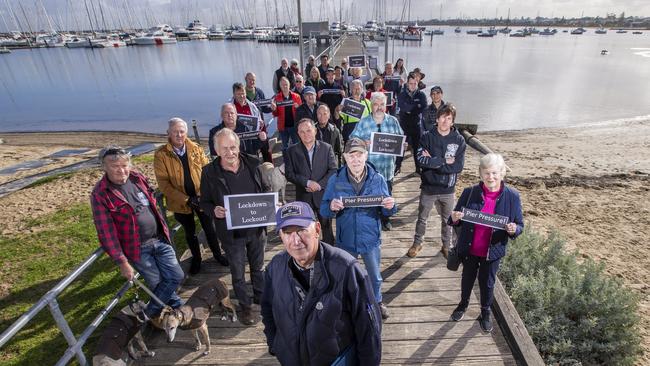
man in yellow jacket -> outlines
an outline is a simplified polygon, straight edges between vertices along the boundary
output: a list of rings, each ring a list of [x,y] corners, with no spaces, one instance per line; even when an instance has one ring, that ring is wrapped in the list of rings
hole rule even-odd
[[[225,256],[221,253],[214,225],[213,219],[202,211],[199,206],[201,172],[204,165],[208,164],[208,159],[201,147],[192,142],[187,136],[188,127],[186,122],[180,118],[171,118],[168,124],[168,143],[157,150],[154,156],[154,169],[159,189],[165,194],[168,209],[173,212],[176,220],[183,226],[187,242],[193,258],[190,269],[190,274],[195,274],[200,271],[201,261],[201,253],[196,231],[194,215],[196,214],[206,235],[207,241],[216,261],[224,266],[228,266],[228,262]]]

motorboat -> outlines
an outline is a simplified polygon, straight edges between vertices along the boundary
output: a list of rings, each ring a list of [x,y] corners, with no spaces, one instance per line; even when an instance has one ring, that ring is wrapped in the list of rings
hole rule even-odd
[[[510,29],[507,25],[506,27],[498,30],[499,33],[507,34],[511,33],[511,27]]]
[[[434,29],[432,32],[432,35],[444,35],[444,30],[443,30],[439,28],[438,29]]]
[[[342,26],[341,28],[341,23],[337,22],[333,22],[330,26],[329,29],[330,33],[339,33],[343,31]]]
[[[627,31],[628,30],[620,29],[616,31],[616,33],[621,34],[627,33]]]
[[[584,33],[584,29],[582,28],[577,28],[570,31],[572,32],[569,32],[573,35],[582,35]]]
[[[152,28],[146,33],[135,37],[133,41],[134,45],[153,45],[176,44],[177,40],[173,35],[173,29],[169,25],[163,24]]]
[[[401,37],[402,40],[417,41],[422,41],[422,32],[420,28],[416,25],[417,26],[407,26],[407,28],[402,32]]]
[[[11,50],[6,47],[1,47],[0,50],[0,54],[6,54],[11,53]]]
[[[509,34],[509,37],[520,37],[522,38],[526,36],[527,35],[525,30],[523,30],[521,29]]]
[[[467,34],[472,35],[476,35],[483,32],[482,28],[478,28],[480,29],[471,29],[466,31]]]
[[[551,35],[555,35],[556,32],[555,32],[549,28],[545,28],[545,29],[539,32],[539,35],[544,35],[546,36]]]
[[[364,25],[363,30],[365,32],[371,32],[373,33],[378,31],[380,29],[376,20],[370,20]]]
[[[228,39],[239,40],[248,40],[253,38],[253,30],[251,29],[234,29],[230,34],[228,38],[227,36]]]
[[[606,34],[607,32],[607,30],[605,28],[601,27],[594,32],[597,34]]]
[[[269,35],[270,35],[272,29],[264,28],[256,28],[255,30],[254,28],[252,35],[253,39],[261,39],[266,37]]]
[[[456,33],[461,33],[461,29],[459,26],[455,28],[454,31]]]
[[[208,39],[207,34],[208,28],[201,23],[197,18],[191,22],[189,24],[186,28],[188,34],[188,38],[191,40]]]
[[[641,31],[633,31],[632,34],[639,35],[644,33]]]
[[[91,48],[92,46],[91,40],[90,37],[74,36],[73,37],[66,41],[65,43],[65,47],[70,48]]]
[[[492,33],[488,31],[489,32],[482,32],[477,34],[478,37],[484,37],[486,38],[493,37],[496,35]]]
[[[105,39],[101,39],[91,40],[92,47],[101,48],[115,48],[126,47],[127,43],[123,40],[122,40],[118,34],[112,33],[114,34],[107,35]]]
[[[223,40],[225,37],[225,33],[222,29],[215,26],[212,26],[209,30],[207,35],[209,40]]]

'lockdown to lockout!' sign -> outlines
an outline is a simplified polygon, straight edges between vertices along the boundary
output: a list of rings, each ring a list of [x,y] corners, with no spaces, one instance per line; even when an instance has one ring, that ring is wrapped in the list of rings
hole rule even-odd
[[[278,195],[276,191],[275,193],[248,194],[224,195],[224,206],[226,209],[226,218],[227,230],[254,227],[267,226],[276,224],[275,215],[278,199]]]
[[[372,132],[371,136],[370,153],[375,154],[397,156],[403,156],[404,150],[404,144],[406,136],[404,135],[391,134],[387,133]]]
[[[361,119],[365,110],[366,106],[364,103],[358,102],[354,100],[346,97],[343,101],[343,107],[341,112],[357,119]]]
[[[463,207],[462,210],[463,216],[461,220],[464,221],[489,227],[504,230],[509,221],[509,218],[505,216],[485,213],[476,210],[468,209]]]

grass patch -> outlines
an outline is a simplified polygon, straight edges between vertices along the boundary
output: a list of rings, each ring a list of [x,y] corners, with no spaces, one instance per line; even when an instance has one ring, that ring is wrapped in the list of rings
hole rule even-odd
[[[154,160],[154,154],[153,152],[141,155],[132,158],[132,163],[135,164],[153,164]]]
[[[30,221],[29,227],[39,226],[45,228],[35,233],[10,236],[0,236],[0,260],[3,264],[0,274],[4,282],[11,285],[8,295],[0,300],[0,327],[3,331],[99,246],[89,203],[75,205],[42,218]],[[78,336],[97,315],[124,282],[112,260],[104,254],[57,298],[60,306],[74,334]],[[52,317],[47,309],[43,309],[28,325],[0,350],[0,365],[52,365],[63,355],[68,345],[56,326]],[[90,359],[102,330],[103,324],[92,336],[84,348],[85,355]],[[186,246],[183,234],[175,236],[178,252],[182,254]],[[134,292],[130,292],[124,297],[131,298]],[[124,307],[126,299],[116,307]]]
[[[42,185],[60,179],[67,179],[71,177],[74,173],[72,172],[64,172],[56,174],[53,175],[40,178],[27,186],[26,187],[26,188],[30,188]]]
[[[637,313],[639,298],[633,291],[625,287],[619,279],[605,274],[603,265],[588,259],[579,264],[576,253],[565,252],[565,240],[555,233],[545,237],[526,230],[510,247],[501,267],[500,278],[540,353],[547,364],[571,365],[634,365],[641,352],[639,329],[639,318]]]

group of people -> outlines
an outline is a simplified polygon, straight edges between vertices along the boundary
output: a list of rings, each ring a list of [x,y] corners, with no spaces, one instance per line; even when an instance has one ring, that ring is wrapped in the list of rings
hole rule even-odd
[[[229,267],[241,322],[248,326],[257,322],[252,303],[259,304],[270,353],[285,365],[379,364],[381,359],[381,320],[391,315],[382,298],[381,254],[382,232],[393,228],[389,218],[398,211],[392,192],[394,176],[401,171],[401,158],[368,151],[372,132],[406,135],[421,180],[417,222],[413,242],[406,255],[413,258],[422,250],[428,217],[434,206],[441,219],[441,254],[446,258],[455,236],[457,252],[463,260],[461,301],[450,317],[456,322],[463,318],[475,280],[479,278],[481,306],[480,327],[491,332],[490,308],[495,277],[509,239],[517,237],[524,227],[519,193],[504,183],[506,165],[501,155],[489,154],[481,158],[479,172],[481,183],[465,189],[456,202],[455,186],[464,166],[466,143],[455,127],[456,107],[442,100],[442,87],[431,87],[431,104],[421,90],[424,74],[417,69],[407,74],[400,59],[395,66],[388,62],[383,73],[372,79],[369,68],[365,75],[343,62],[336,73],[325,54],[318,67],[311,56],[304,72],[309,82],[306,87],[297,64],[284,59],[274,77],[275,96],[265,103],[254,104],[266,99],[252,72],[245,74],[245,83],[234,83],[232,100],[221,106],[221,123],[210,130],[209,147],[212,160],[187,135],[187,122],[173,117],[167,125],[168,143],[154,152],[155,179],[177,221],[183,226],[192,258],[189,274],[200,272],[201,254],[195,227],[195,214],[199,219],[216,262]],[[133,278],[135,268],[162,302],[173,308],[182,305],[176,291],[184,275],[173,250],[166,221],[157,209],[153,191],[146,177],[131,168],[129,153],[116,145],[101,150],[99,158],[105,174],[91,193],[92,208],[100,242],[128,280]],[[262,161],[274,163],[263,113],[271,113],[277,118],[286,178],[296,186],[296,200],[276,210],[276,229],[286,250],[276,255],[264,269],[264,253],[267,240],[266,227],[227,230],[224,195],[267,193],[272,188],[262,171]],[[509,217],[506,228],[495,229],[463,221],[463,208]],[[344,114],[339,103],[346,96],[363,102],[367,109],[360,119]],[[381,197],[373,206],[347,206],[344,199],[362,196]],[[163,306],[151,300],[142,318],[155,318]],[[396,86],[397,105],[387,106],[386,85]],[[252,297],[248,290],[245,276],[246,263],[250,270]],[[338,85],[340,94],[322,92]],[[372,89],[366,93],[364,82],[372,80]],[[356,260],[361,256],[365,268]],[[240,120],[241,115],[253,117]]]

